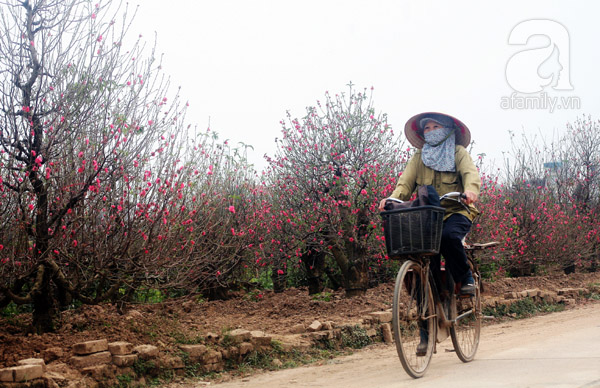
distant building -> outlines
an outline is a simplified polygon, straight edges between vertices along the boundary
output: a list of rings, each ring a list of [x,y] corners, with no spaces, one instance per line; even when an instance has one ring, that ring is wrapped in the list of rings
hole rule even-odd
[[[561,169],[562,169],[563,163],[562,161],[554,161],[550,162],[547,162],[543,164],[545,170],[552,171],[557,171]]]

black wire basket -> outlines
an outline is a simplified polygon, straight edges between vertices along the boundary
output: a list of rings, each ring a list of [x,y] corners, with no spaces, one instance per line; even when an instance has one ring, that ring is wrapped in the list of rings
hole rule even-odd
[[[383,220],[383,226],[387,252],[390,259],[400,259],[404,256],[417,254],[422,255],[434,255],[439,253],[445,208],[433,206],[421,206],[385,211],[380,214]]]

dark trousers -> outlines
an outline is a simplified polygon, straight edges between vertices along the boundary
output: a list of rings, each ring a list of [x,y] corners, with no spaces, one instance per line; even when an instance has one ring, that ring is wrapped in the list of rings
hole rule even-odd
[[[440,256],[444,257],[446,270],[450,272],[455,283],[462,282],[468,274],[470,269],[462,241],[471,228],[472,223],[468,218],[460,214],[452,214],[443,224],[442,236],[440,250],[440,254],[432,257],[431,262],[431,267],[435,272],[439,274],[440,268]]]

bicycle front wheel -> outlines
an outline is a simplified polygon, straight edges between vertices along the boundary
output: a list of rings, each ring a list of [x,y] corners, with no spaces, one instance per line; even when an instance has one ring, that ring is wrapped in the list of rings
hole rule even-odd
[[[396,279],[393,306],[393,332],[398,355],[405,371],[414,378],[422,377],[427,369],[433,353],[436,339],[436,319],[432,293],[429,282],[421,281],[427,277],[422,276],[423,267],[418,263],[410,260],[404,263],[400,269]]]
[[[479,274],[474,272],[473,277],[475,281],[475,295],[471,297],[467,297],[455,296],[456,300],[456,322],[450,327],[450,332],[455,351],[460,360],[464,362],[469,362],[473,360],[478,347],[480,335],[482,318],[480,285],[481,281]]]

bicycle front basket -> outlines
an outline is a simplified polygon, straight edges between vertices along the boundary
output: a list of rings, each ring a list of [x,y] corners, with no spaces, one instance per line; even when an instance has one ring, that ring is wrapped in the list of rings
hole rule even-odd
[[[421,206],[409,208],[386,211],[380,213],[383,220],[384,234],[388,256],[392,259],[398,259],[405,255],[417,254],[430,255],[438,254],[440,248],[441,236],[445,209],[441,207],[431,206]]]

